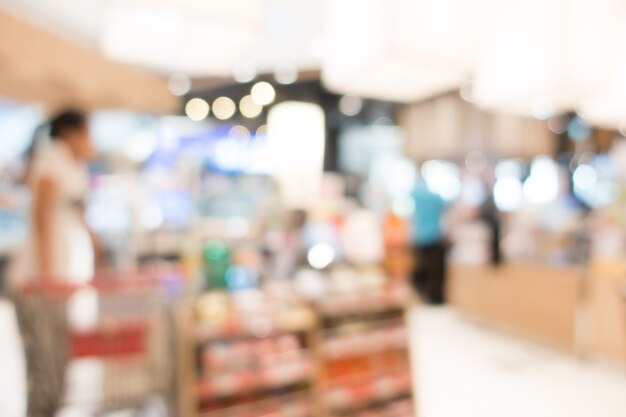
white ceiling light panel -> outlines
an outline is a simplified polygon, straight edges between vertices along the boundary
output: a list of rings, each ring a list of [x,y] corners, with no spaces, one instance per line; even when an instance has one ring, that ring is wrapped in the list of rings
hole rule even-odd
[[[264,1],[240,0],[225,2],[216,0],[202,1],[185,1],[163,0],[157,1],[133,0],[131,1],[115,1],[110,4],[104,15],[101,38],[101,46],[106,54],[116,59],[152,68],[162,72],[182,72],[194,76],[219,75],[227,76],[231,73],[233,66],[249,53],[256,43],[260,30],[260,21],[264,8]]]
[[[578,103],[605,83],[615,62],[614,53],[617,43],[617,28],[615,16],[619,5],[617,0],[599,0],[592,2],[588,0],[491,0],[490,12],[486,19],[488,23],[482,43],[484,47],[476,65],[476,76],[474,94],[477,103],[482,107],[494,110],[533,115],[540,118],[545,117],[556,111],[575,109]]]
[[[475,55],[475,40],[479,19],[476,3],[460,0],[329,0],[328,5],[328,52],[323,67],[324,84],[335,91],[358,94],[362,96],[403,102],[419,100],[456,87],[470,75]]]

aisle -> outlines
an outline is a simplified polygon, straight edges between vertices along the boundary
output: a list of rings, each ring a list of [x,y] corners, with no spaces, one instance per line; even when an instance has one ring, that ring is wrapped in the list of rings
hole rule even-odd
[[[9,302],[0,298],[0,416],[5,417],[19,417],[24,413],[25,407],[25,383],[23,371],[24,366],[21,343],[18,336],[13,307]]]
[[[592,417],[626,417],[626,372],[619,369],[579,361],[569,356],[490,331],[462,318],[450,309],[422,307],[413,312],[413,333],[416,338],[416,362],[420,408],[419,417]]]

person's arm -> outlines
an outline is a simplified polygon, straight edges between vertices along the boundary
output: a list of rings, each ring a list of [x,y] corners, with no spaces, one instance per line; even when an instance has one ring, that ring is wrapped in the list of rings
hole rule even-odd
[[[100,236],[96,233],[90,228],[86,226],[89,235],[91,240],[94,252],[94,265],[96,272],[101,270],[105,270],[108,266],[107,258],[105,249]]]
[[[82,201],[78,208],[79,212],[79,216],[81,220],[83,226],[87,232],[91,241],[92,245],[93,252],[94,258],[94,265],[95,271],[103,270],[107,268],[107,259],[106,255],[105,248],[100,237],[88,224],[86,220],[86,210],[85,205]]]
[[[41,278],[49,280],[57,277],[53,277],[53,254],[54,250],[53,245],[53,205],[57,198],[58,188],[56,183],[50,179],[46,178],[42,178],[37,182],[33,198],[33,203],[34,207],[33,214],[33,220],[34,228],[33,232],[36,236],[36,252],[39,264]]]

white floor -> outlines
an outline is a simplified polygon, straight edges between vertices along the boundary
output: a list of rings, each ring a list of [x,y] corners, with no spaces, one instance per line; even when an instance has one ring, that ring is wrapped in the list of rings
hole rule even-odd
[[[18,331],[12,306],[7,302],[0,300],[0,416],[5,417],[21,417],[24,413],[26,404],[25,395],[25,380],[23,371],[24,363],[24,359],[22,353],[22,348],[18,338]]]
[[[626,417],[626,369],[579,361],[573,357],[488,330],[460,317],[450,309],[421,307],[413,312],[413,326],[419,417]],[[15,336],[10,306],[0,300],[0,417],[21,417],[24,405],[23,382],[20,375],[21,359],[18,345],[11,340]]]
[[[488,330],[462,318],[450,309],[421,307],[413,313],[418,401],[419,417],[626,417],[626,372],[624,368],[579,361],[574,357],[532,344]]]

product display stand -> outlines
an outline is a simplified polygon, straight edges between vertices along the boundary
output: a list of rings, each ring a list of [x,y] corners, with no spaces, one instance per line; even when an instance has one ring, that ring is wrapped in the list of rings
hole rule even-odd
[[[179,411],[181,417],[321,417],[359,416],[376,417],[415,417],[409,336],[406,313],[412,291],[403,283],[389,283],[380,289],[353,293],[330,294],[308,307],[303,305],[275,311],[271,314],[233,316],[215,322],[199,317],[193,306],[182,307],[178,317],[178,330],[181,343],[178,354],[179,370]]]
[[[382,417],[414,417],[415,413],[406,308],[410,293],[409,289],[401,284],[393,284],[380,291],[355,295],[347,294],[330,296],[319,302],[316,307],[319,316],[320,328],[317,336],[319,389],[321,393],[321,417],[355,416]]]
[[[179,314],[179,338],[182,342],[178,355],[179,365],[179,411],[181,417],[259,417],[269,415],[296,417],[311,417],[316,415],[315,366],[314,342],[315,338],[315,317],[311,311],[305,308],[269,318],[261,317],[247,322],[235,320],[217,325],[197,320],[194,316],[192,308],[186,307]]]

